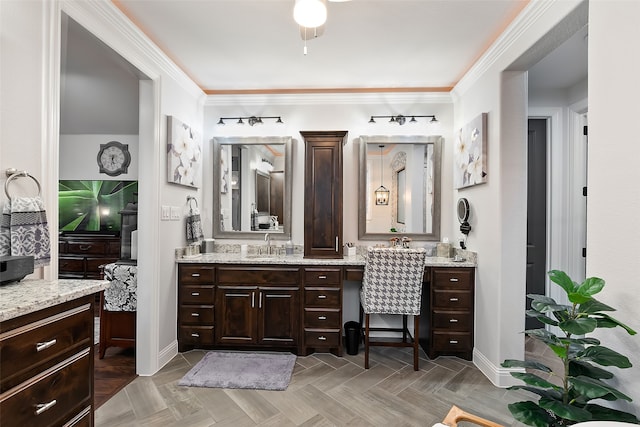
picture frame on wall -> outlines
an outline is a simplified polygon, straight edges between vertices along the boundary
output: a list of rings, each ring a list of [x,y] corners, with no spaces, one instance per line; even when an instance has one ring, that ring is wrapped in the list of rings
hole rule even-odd
[[[202,170],[202,153],[201,138],[198,132],[188,125],[173,116],[167,116],[167,136],[168,140],[167,145],[167,160],[168,174],[167,178],[169,183],[177,184],[195,188],[199,188],[201,180]]]
[[[454,185],[456,189],[460,189],[486,183],[488,174],[487,167],[487,125],[488,113],[482,113],[460,129],[456,138],[454,156]]]

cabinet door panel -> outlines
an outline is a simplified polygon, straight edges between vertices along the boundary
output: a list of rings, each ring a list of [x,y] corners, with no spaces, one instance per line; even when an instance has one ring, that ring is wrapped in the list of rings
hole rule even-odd
[[[234,344],[243,343],[248,344],[255,343],[257,338],[256,329],[255,306],[256,308],[256,287],[237,287],[219,286],[216,295],[216,314],[217,342],[220,344]]]
[[[297,343],[299,326],[299,302],[297,290],[264,290],[260,289],[259,298],[260,317],[259,328],[260,339],[264,344],[275,343],[282,343],[294,345]]]

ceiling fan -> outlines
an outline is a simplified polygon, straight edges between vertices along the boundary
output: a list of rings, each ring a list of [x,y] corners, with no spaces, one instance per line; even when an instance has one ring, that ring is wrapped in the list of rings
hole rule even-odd
[[[300,34],[302,39],[306,41],[318,37],[323,34],[327,15],[326,0],[295,0],[294,11],[293,10],[294,19],[300,26]],[[329,0],[327,1],[337,3],[351,1],[349,0]]]

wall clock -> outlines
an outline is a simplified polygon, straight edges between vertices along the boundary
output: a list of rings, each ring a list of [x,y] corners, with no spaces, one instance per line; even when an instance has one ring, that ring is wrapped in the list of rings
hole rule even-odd
[[[111,141],[105,144],[100,144],[100,149],[97,155],[97,160],[99,167],[99,172],[112,176],[117,176],[124,173],[127,173],[131,160],[130,154],[128,150],[128,145],[115,141]]]

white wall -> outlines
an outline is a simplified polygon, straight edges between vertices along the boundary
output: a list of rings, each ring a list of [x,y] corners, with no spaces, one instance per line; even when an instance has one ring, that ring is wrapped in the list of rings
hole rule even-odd
[[[59,162],[60,168],[59,179],[64,180],[90,180],[94,179],[109,180],[138,180],[138,164],[139,160],[138,149],[138,134],[135,135],[60,135]],[[97,163],[97,154],[100,149],[100,145],[108,143],[110,141],[117,141],[128,146],[128,150],[131,156],[131,162],[127,173],[112,177],[108,175],[99,173],[99,167]]]
[[[637,186],[637,161],[640,157],[640,143],[630,134],[638,118],[637,100],[640,96],[640,87],[635,83],[640,72],[640,51],[630,48],[631,41],[640,40],[640,28],[637,23],[640,18],[640,3],[625,1],[592,1],[590,5],[589,32],[589,127],[587,233],[587,276],[602,277],[606,282],[604,290],[597,298],[617,309],[613,316],[640,332],[640,318],[637,313],[640,302],[637,274],[639,262],[640,233],[635,225],[635,213],[640,211],[640,193]],[[604,344],[629,357],[634,367],[616,372],[621,390],[635,400],[627,406],[640,413],[640,338],[616,329],[597,334]]]

